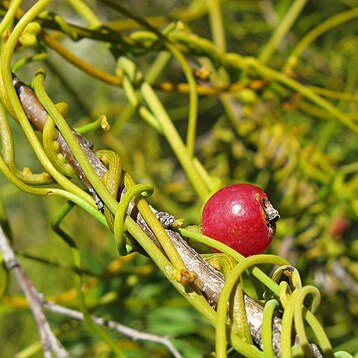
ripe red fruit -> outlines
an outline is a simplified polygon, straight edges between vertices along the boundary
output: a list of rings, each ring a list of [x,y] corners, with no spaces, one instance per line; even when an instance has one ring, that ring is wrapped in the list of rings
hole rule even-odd
[[[202,215],[202,230],[204,234],[221,242],[231,247],[244,256],[248,256],[261,253],[269,246],[276,231],[276,222],[280,217],[277,211],[272,206],[265,192],[257,186],[248,184],[236,184],[224,188],[215,193],[207,202],[204,207]]]

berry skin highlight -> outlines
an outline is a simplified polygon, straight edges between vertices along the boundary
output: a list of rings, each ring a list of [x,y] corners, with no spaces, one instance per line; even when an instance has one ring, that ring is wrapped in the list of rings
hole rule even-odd
[[[280,217],[277,211],[272,206],[265,192],[260,188],[254,185],[248,184],[236,184],[226,187],[213,194],[205,205],[202,214],[202,233],[229,246],[241,254],[246,257],[264,252],[269,246],[276,232],[276,222]]]

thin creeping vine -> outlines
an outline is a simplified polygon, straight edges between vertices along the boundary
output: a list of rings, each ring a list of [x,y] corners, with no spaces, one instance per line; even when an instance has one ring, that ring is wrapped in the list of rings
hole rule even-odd
[[[7,178],[22,190],[33,194],[62,196],[83,208],[113,232],[119,253],[126,254],[132,249],[124,239],[124,232],[129,233],[158,266],[182,295],[216,327],[216,349],[218,357],[226,357],[227,342],[245,356],[254,357],[278,354],[289,357],[297,351],[319,357],[321,353],[317,347],[308,340],[304,324],[314,327],[315,341],[326,356],[333,356],[332,348],[322,328],[315,317],[314,312],[319,302],[319,293],[316,288],[302,285],[296,271],[292,270],[285,259],[275,256],[261,255],[246,259],[230,249],[192,230],[180,228],[176,231],[163,226],[155,212],[145,200],[153,190],[151,185],[137,184],[122,167],[120,156],[115,152],[104,150],[93,153],[92,146],[70,127],[66,121],[67,109],[65,104],[54,104],[46,92],[44,71],[38,71],[35,77],[34,86],[39,108],[45,113],[45,120],[37,127],[43,134],[42,144],[27,119],[36,125],[28,110],[35,102],[25,103],[26,91],[32,91],[15,79],[16,93],[11,82],[11,61],[16,47],[27,28],[50,1],[41,0],[23,15],[2,45],[1,67],[1,98],[7,111],[18,120],[46,173],[36,182],[31,174],[32,181],[26,181],[17,171],[14,158],[14,145],[4,109],[1,114],[2,123],[1,136],[4,151],[0,163],[0,168]],[[261,76],[266,82],[275,81],[282,86],[295,90],[326,110],[354,131],[358,128],[349,118],[314,93],[293,80],[263,65],[259,61],[234,54],[221,53],[211,42],[182,32],[176,27],[171,25],[162,33],[142,21],[138,21],[147,30],[129,34],[130,45],[148,49],[163,46],[179,63],[188,82],[190,107],[186,143],[181,138],[169,115],[146,77],[131,56],[123,55],[117,59],[117,73],[121,74],[120,80],[115,75],[116,85],[122,84],[129,101],[142,117],[167,139],[197,194],[204,201],[217,185],[194,155],[197,114],[197,98],[196,85],[184,53],[204,54],[217,61],[227,69],[239,69],[245,72]],[[182,236],[195,239],[230,255],[230,260],[221,260],[224,276],[212,267],[183,240]],[[243,272],[251,272],[268,291],[269,300],[264,307],[250,298],[243,284]],[[0,28],[4,32],[14,19],[20,2],[11,3],[10,8]],[[259,264],[276,264],[282,266],[271,279],[255,266]],[[94,69],[82,65],[62,48],[57,46],[57,50],[79,67],[96,77]],[[55,22],[64,33],[76,40],[76,32],[58,17]],[[87,6],[82,2],[79,12],[93,24],[102,25],[92,12],[86,12]],[[84,317],[89,317],[79,279],[77,288]],[[87,185],[90,195],[71,181],[75,174]],[[41,184],[55,182],[63,189],[33,187],[33,183]],[[47,45],[51,45],[52,37],[41,30],[39,36]],[[281,280],[281,271],[291,271],[289,284]],[[100,333],[118,355],[122,355],[105,334]],[[76,247],[74,259],[75,264],[80,267],[79,251]],[[54,227],[65,240],[67,235],[58,226],[59,220]],[[306,298],[312,296],[311,305],[306,309]],[[296,339],[293,345],[291,335],[295,327]],[[75,248],[73,240],[67,237],[67,242]],[[252,322],[255,315],[260,316],[259,322]],[[68,213],[66,208],[60,215],[61,219]],[[89,152],[96,161],[95,165],[89,158]],[[283,310],[282,322],[279,316],[279,310]],[[87,322],[96,330],[91,319]],[[264,57],[269,58],[271,47]],[[103,73],[96,78],[105,79]],[[218,29],[217,38],[222,38]],[[221,49],[226,48],[222,40]],[[68,153],[74,157],[69,160]]]
[[[226,281],[221,293],[217,308],[216,339],[216,353],[218,357],[223,357],[226,353],[226,333],[225,324],[227,317],[227,305],[230,300],[230,296],[242,273],[251,266],[264,263],[268,263],[282,265],[287,263],[286,260],[276,256],[257,255],[252,257],[241,260],[226,279]],[[245,312],[243,311],[244,305],[240,305],[241,309],[237,314],[238,326],[241,327],[238,332],[244,341],[247,340],[250,345],[252,339],[248,335],[249,330],[247,324],[247,319],[245,319]],[[253,357],[255,356],[245,350],[239,352],[245,356]]]

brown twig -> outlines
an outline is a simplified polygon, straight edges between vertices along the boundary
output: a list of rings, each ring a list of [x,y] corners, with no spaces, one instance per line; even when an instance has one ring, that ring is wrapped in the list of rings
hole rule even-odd
[[[167,347],[168,350],[172,353],[173,357],[177,358],[181,358],[182,356],[177,350],[171,342],[168,337],[159,336],[157,335],[139,331],[126,326],[112,320],[106,320],[100,317],[95,316],[91,316],[92,320],[98,325],[112,329],[128,337],[129,337],[135,341],[140,340],[149,341],[161,344]],[[48,310],[52,312],[56,313],[78,320],[83,321],[84,317],[82,313],[76,310],[71,309],[57,304],[45,301],[43,303],[43,307]]]
[[[42,296],[33,286],[30,280],[18,262],[11,248],[9,241],[4,232],[0,224],[0,250],[3,255],[4,262],[8,270],[12,270],[14,273],[28,301],[31,310],[37,325],[45,357],[51,358],[53,352],[57,357],[62,358],[69,357],[69,355],[52,331],[49,323],[47,320],[42,308]]]
[[[71,309],[49,302],[43,298],[42,294],[36,290],[29,279],[18,261],[0,224],[0,252],[2,252],[5,264],[8,270],[14,271],[17,279],[26,297],[38,327],[45,357],[52,357],[51,352],[60,358],[70,357],[69,355],[53,333],[44,313],[42,308],[74,319],[83,321],[84,317],[81,312]],[[90,316],[96,324],[112,329],[134,340],[143,340],[161,344],[167,347],[175,358],[181,358],[182,356],[171,342],[169,338],[136,330],[111,320],[106,320],[100,317]]]

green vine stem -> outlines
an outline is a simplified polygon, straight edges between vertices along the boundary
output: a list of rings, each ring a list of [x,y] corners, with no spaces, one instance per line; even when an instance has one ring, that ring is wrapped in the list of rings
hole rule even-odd
[[[22,2],[22,0],[15,0],[13,1],[12,1],[10,6],[8,10],[5,15],[0,24],[0,34],[3,34],[6,29],[8,29],[16,15],[16,13],[18,10]]]
[[[318,320],[313,314],[313,313],[309,311],[304,309],[305,311],[304,316],[305,320],[309,326],[313,329],[314,333],[314,335],[322,351],[324,352],[325,356],[330,357],[332,356],[332,345],[324,329]]]
[[[3,52],[0,60],[2,82],[7,91],[6,97],[10,107],[9,112],[15,114],[15,118],[17,118],[42,165],[61,186],[70,192],[82,198],[92,204],[92,199],[79,188],[56,170],[55,168],[48,158],[41,145],[22,108],[12,83],[10,65],[11,57],[19,37],[27,25],[29,23],[42,11],[43,7],[47,5],[48,0],[41,0],[23,16],[14,29],[3,49]]]
[[[275,299],[270,299],[272,300],[267,301],[264,307],[264,312],[262,326],[262,341],[264,356],[267,358],[274,358],[275,356],[272,344],[272,339],[273,335],[272,328],[272,324],[275,311],[279,306],[279,302]]]
[[[307,296],[310,295],[313,297],[309,310],[314,313],[318,307],[320,302],[320,294],[319,290],[315,287],[311,286],[306,286],[300,289],[298,293],[295,301],[294,318],[294,322],[295,328],[300,345],[301,345],[306,353],[307,355],[310,352],[309,343],[305,330],[303,317],[305,312],[302,307]]]
[[[1,155],[5,163],[11,168],[15,168],[15,158],[13,138],[12,132],[9,124],[7,119],[6,112],[4,107],[0,102],[0,135],[2,146],[1,151]]]
[[[77,14],[81,15],[82,18],[86,20],[86,21],[90,26],[91,28],[95,28],[101,26],[101,22],[98,19],[96,15],[88,5],[84,2],[80,0],[68,0],[69,4],[74,8]]]
[[[151,126],[155,128],[158,132],[162,134],[161,128],[157,120],[149,110],[145,106],[141,106],[137,109],[133,103],[129,102],[130,103],[126,104],[120,115],[116,120],[111,130],[111,134],[114,136],[118,135],[123,127],[133,115],[136,109],[141,117]],[[161,51],[151,66],[145,74],[145,78],[148,83],[151,84],[158,78],[172,57],[170,53],[166,51]],[[122,86],[128,83],[130,84],[130,82],[125,76],[122,80]],[[122,73],[122,69],[119,69],[120,73]]]
[[[184,74],[187,80],[189,87],[189,102],[188,109],[189,107],[188,124],[186,142],[186,146],[189,157],[194,157],[195,142],[196,138],[196,132],[198,109],[198,97],[196,89],[196,82],[192,73],[192,70],[189,66],[188,62],[180,51],[174,46],[168,43],[167,47],[169,50],[177,60],[181,66]]]
[[[236,53],[229,53],[221,54],[215,46],[209,41],[195,36],[185,35],[180,32],[173,32],[168,35],[169,40],[180,43],[188,48],[193,49],[198,53],[205,53],[213,61],[218,61],[226,68],[238,69],[249,75],[254,74],[261,76],[265,80],[271,82],[276,82],[291,90],[295,91],[300,94],[306,99],[312,102],[319,107],[323,108],[324,110],[356,133],[358,133],[358,127],[347,114],[342,112],[321,97],[314,93],[314,91],[282,73],[263,65],[253,57],[244,57]],[[152,33],[139,31],[130,35],[132,39],[141,43],[148,41],[152,43],[156,41],[156,36]]]
[[[304,7],[308,0],[295,0],[288,11],[286,13],[283,19],[279,22],[277,27],[273,33],[271,37],[267,43],[262,49],[258,59],[262,64],[266,64],[272,56],[274,52],[282,41],[302,11]]]
[[[141,86],[141,90],[143,97],[151,111],[154,113],[162,127],[164,134],[171,146],[174,152],[184,169],[193,186],[204,203],[210,194],[209,190],[206,186],[196,168],[192,166],[192,161],[186,147],[183,143],[167,113],[158,99],[155,93],[149,84],[143,83]]]
[[[242,273],[251,266],[265,263],[268,264],[273,264],[282,265],[286,263],[286,260],[274,255],[257,255],[245,259],[238,263],[237,265],[226,279],[226,281],[221,293],[217,308],[216,337],[216,355],[221,358],[226,356],[226,327],[227,303],[229,302],[231,293]],[[247,344],[245,344],[239,352],[247,357],[255,357],[248,350]],[[247,320],[243,320],[242,324],[247,324]],[[246,331],[245,327],[243,330]]]
[[[20,190],[32,194],[45,196],[49,196],[53,195],[61,197],[74,203],[80,207],[94,217],[101,223],[106,226],[108,226],[103,216],[99,213],[97,208],[91,199],[90,203],[89,203],[81,198],[65,190],[60,189],[56,188],[43,188],[33,187],[26,184],[16,176],[13,173],[8,167],[0,156],[0,170],[10,182],[16,186]]]
[[[127,211],[131,201],[136,197],[140,195],[145,197],[150,195],[154,191],[151,185],[145,184],[139,184],[129,188],[122,197],[117,209],[116,216],[115,214],[113,227],[114,233],[114,237],[117,244],[117,247],[120,254],[123,255],[127,253],[127,251],[125,247],[124,236],[123,236],[125,231],[124,222]]]
[[[219,51],[225,54],[227,45],[226,44],[225,32],[224,29],[221,10],[220,1],[216,0],[213,0],[207,3],[210,22],[210,26],[212,33],[213,41],[216,45]]]
[[[191,156],[187,148],[180,137],[168,114],[162,105],[160,101],[152,88],[148,83],[141,80],[143,77],[136,68],[136,66],[129,59],[123,58],[119,61],[119,66],[124,70],[130,81],[142,81],[140,88],[141,94],[148,107],[155,117],[163,133],[181,164],[196,191],[202,200],[205,201],[208,197],[210,193],[209,188],[207,188],[201,176],[193,165]],[[129,98],[135,97],[136,95],[133,88],[129,92]],[[134,105],[140,101],[136,98],[133,98],[131,103]]]
[[[0,27],[1,31],[0,33],[2,37],[4,33],[11,24],[18,9],[21,4],[22,0],[16,0],[11,3],[11,4],[6,15],[1,22]],[[13,111],[12,110],[10,102],[9,104],[9,99],[7,95],[7,90],[2,74],[2,69],[0,68],[1,73],[0,84],[0,89],[2,101],[5,107],[15,119],[16,117]],[[5,48],[4,50],[5,44],[3,40],[1,42],[1,58],[5,56]]]
[[[58,54],[71,63],[94,78],[102,81],[110,85],[117,86],[121,86],[121,78],[117,76],[107,73],[92,65],[75,55],[50,35],[46,33],[42,33],[42,38],[48,46],[58,53]]]
[[[243,288],[243,284],[238,280],[235,287],[233,289],[234,297],[231,301],[231,316],[233,321],[231,329],[231,333],[230,338],[238,336],[246,343],[253,346],[253,341],[251,335],[250,328],[248,323],[248,319],[245,308],[244,292]]]
[[[354,8],[352,9],[335,15],[323,22],[312,30],[302,38],[294,48],[285,65],[283,72],[290,72],[291,67],[295,66],[299,57],[304,50],[316,39],[324,33],[333,28],[341,24],[352,20],[358,16],[358,8]]]
[[[56,128],[55,124],[51,118],[52,117],[48,117],[44,126],[43,131],[43,147],[49,159],[59,172],[68,177],[74,177],[76,173],[70,164],[66,160],[63,155],[59,154],[59,145],[57,141],[58,135],[59,133]]]

